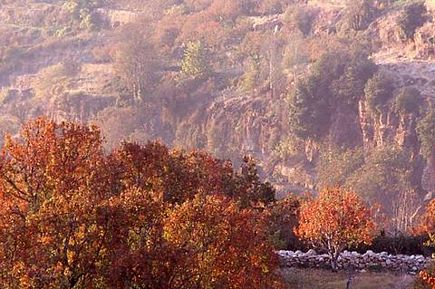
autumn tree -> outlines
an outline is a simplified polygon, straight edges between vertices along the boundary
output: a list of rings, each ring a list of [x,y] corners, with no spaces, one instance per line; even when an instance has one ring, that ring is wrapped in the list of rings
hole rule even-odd
[[[251,210],[241,210],[235,202],[223,196],[204,196],[200,195],[173,210],[166,220],[164,230],[164,234],[170,244],[182,252],[175,260],[175,270],[171,278],[171,288],[275,288],[281,288],[282,284],[276,270],[277,266],[276,256],[268,239],[267,229],[259,214]]]
[[[56,124],[44,118],[40,118],[25,125],[22,130],[20,140],[8,136],[2,151],[0,162],[0,196],[1,200],[0,219],[0,282],[4,288],[75,288],[86,285],[89,280],[95,277],[97,265],[102,259],[104,236],[109,222],[97,220],[99,201],[105,193],[106,178],[100,134],[97,128],[70,123]]]
[[[276,272],[277,264],[266,227],[267,222],[257,207],[273,200],[274,190],[269,184],[261,182],[253,161],[248,158],[239,173],[234,170],[230,162],[219,160],[206,153],[171,150],[159,143],[150,143],[144,146],[128,143],[108,155],[103,151],[101,135],[96,127],[69,122],[58,124],[43,117],[25,125],[19,138],[7,137],[0,158],[0,282],[5,289],[32,288],[53,289],[110,288],[196,288],[205,289],[211,286],[230,288],[264,288],[281,284]]]
[[[415,230],[414,233],[419,234],[423,234],[428,236],[428,240],[425,245],[432,247],[435,247],[435,199],[432,199],[427,205],[425,212],[421,218],[420,223]],[[422,287],[415,286],[416,289],[422,288],[426,289],[427,288],[434,288],[435,284],[435,264],[432,263],[427,270],[420,271],[416,283]]]
[[[420,271],[417,278],[413,288],[416,289],[433,289],[435,286],[435,266],[432,262],[432,264],[429,264],[430,268],[427,270]]]
[[[108,157],[113,167],[112,173],[116,174],[114,186],[122,190],[132,186],[138,187],[143,189],[161,192],[164,201],[173,204],[179,204],[191,199],[198,194],[216,194],[225,195],[237,201],[243,207],[252,207],[265,205],[275,200],[275,191],[269,182],[262,182],[257,171],[255,160],[246,156],[239,170],[235,170],[230,162],[217,159],[207,153],[195,151],[189,153],[177,150],[170,150],[165,146],[157,142],[151,142],[143,146],[132,143],[125,143]]]
[[[114,69],[118,76],[126,83],[127,87],[132,94],[135,101],[142,101],[158,79],[158,72],[162,63],[162,59],[158,56],[155,45],[149,41],[150,35],[148,20],[142,20],[127,27],[122,30],[118,44],[118,48],[114,53]]]
[[[374,236],[375,223],[372,218],[370,210],[358,196],[352,192],[343,191],[339,189],[325,189],[319,193],[318,197],[301,204],[299,224],[295,231],[300,238],[310,243],[316,247],[326,251],[330,257],[331,266],[333,270],[337,269],[337,261],[340,254],[346,247],[363,243],[370,244]]]
[[[118,195],[107,200],[101,210],[101,219],[111,220],[111,228],[105,236],[106,260],[99,276],[103,279],[106,288],[120,289],[139,288],[175,288],[169,286],[172,272],[175,268],[174,260],[177,254],[183,254],[165,242],[163,231],[164,219],[168,209],[162,200],[160,193],[132,186],[124,190]]]
[[[428,239],[427,245],[431,246],[435,246],[435,199],[433,199],[427,204],[425,212],[421,217],[420,222],[415,231],[416,232],[414,233],[427,235]]]

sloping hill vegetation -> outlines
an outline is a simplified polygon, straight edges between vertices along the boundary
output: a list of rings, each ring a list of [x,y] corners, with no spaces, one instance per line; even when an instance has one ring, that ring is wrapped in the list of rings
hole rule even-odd
[[[224,0],[178,1],[98,0],[1,0],[0,5],[0,38],[1,131],[16,134],[22,122],[40,115],[47,115],[56,120],[75,120],[98,124],[104,133],[106,149],[115,148],[123,139],[142,142],[158,139],[171,147],[203,149],[240,165],[242,155],[250,155],[258,160],[260,175],[273,183],[282,198],[289,192],[318,191],[325,186],[341,186],[355,191],[367,201],[381,206],[380,212],[388,217],[384,226],[404,232],[413,226],[434,191],[434,132],[435,60],[433,11],[421,1],[365,0],[335,1],[259,0],[228,1]]]

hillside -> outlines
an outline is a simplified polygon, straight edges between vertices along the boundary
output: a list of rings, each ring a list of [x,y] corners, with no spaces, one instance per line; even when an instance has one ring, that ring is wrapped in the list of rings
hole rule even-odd
[[[435,24],[431,1],[427,1],[427,11],[409,9],[409,1],[353,1],[349,6],[343,1],[293,1],[289,0],[237,1],[149,1],[1,0],[0,5],[0,131],[15,134],[24,121],[40,115],[48,115],[56,120],[76,120],[98,124],[106,137],[106,148],[113,148],[124,139],[142,142],[158,139],[171,146],[187,149],[197,148],[240,163],[243,154],[250,154],[258,161],[263,177],[272,182],[282,197],[288,192],[316,191],[323,185],[349,186],[371,201],[382,204],[386,213],[394,216],[397,228],[406,229],[435,189],[434,119],[435,87]],[[420,23],[408,23],[410,18]],[[402,29],[397,23],[405,23]]]

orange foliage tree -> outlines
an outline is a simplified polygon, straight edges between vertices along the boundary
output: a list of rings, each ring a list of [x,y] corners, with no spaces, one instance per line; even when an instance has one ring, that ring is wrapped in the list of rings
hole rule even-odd
[[[420,234],[425,234],[427,235],[429,239],[427,243],[430,246],[435,246],[435,199],[434,199],[429,202],[429,203],[426,208],[426,210],[422,217],[419,225],[417,228],[415,233]]]
[[[337,260],[340,254],[346,247],[363,243],[370,244],[374,236],[375,224],[372,218],[370,209],[368,209],[362,200],[354,192],[345,192],[338,189],[326,189],[320,192],[318,198],[310,200],[301,204],[299,224],[295,231],[300,238],[309,242],[313,245],[328,252],[333,270],[337,270]]]
[[[416,234],[424,234],[428,236],[428,240],[426,245],[431,246],[435,246],[435,198],[428,203],[426,210],[421,219],[420,224],[415,231]],[[425,285],[427,285],[427,288],[435,288],[435,264],[432,264],[429,269],[421,271],[418,276],[420,280],[419,281]]]
[[[108,228],[108,222],[98,222],[96,218],[100,200],[105,192],[105,172],[100,133],[95,127],[85,127],[70,122],[59,125],[44,119],[37,119],[24,126],[19,139],[7,138],[1,153],[0,167],[0,282],[3,288],[74,288],[81,285],[95,274],[97,265],[101,260],[105,232]]]
[[[137,186],[144,189],[161,192],[164,201],[172,204],[181,203],[192,198],[197,194],[223,194],[239,202],[242,207],[250,207],[264,205],[274,201],[275,192],[271,184],[261,182],[253,158],[245,157],[239,172],[234,170],[231,162],[219,160],[206,153],[195,151],[188,153],[176,150],[169,151],[164,145],[157,143],[149,143],[143,146],[136,144],[126,143],[112,153],[109,157],[115,176],[114,180],[119,184],[114,186],[121,189],[130,186]]]
[[[184,253],[177,255],[176,261],[177,265],[172,280],[171,288],[227,288],[231,289],[242,288],[283,288],[275,268],[278,261],[269,240],[265,225],[260,214],[249,209],[241,210],[235,202],[223,196],[205,196],[197,195],[193,200],[186,202],[182,205],[177,207],[171,212],[166,220],[164,234],[170,244]],[[245,272],[250,272],[248,279]]]
[[[280,283],[275,271],[277,263],[266,233],[266,223],[252,207],[267,198],[261,197],[273,192],[269,186],[260,182],[252,162],[247,163],[241,173],[235,173],[230,163],[218,160],[205,153],[193,152],[189,154],[170,150],[158,143],[150,143],[145,146],[126,144],[106,156],[102,147],[102,139],[97,128],[68,122],[57,124],[43,117],[25,125],[19,138],[7,137],[0,159],[0,285],[6,289],[39,288],[43,289],[114,288],[193,288],[208,288],[213,285],[229,288],[263,288]],[[224,190],[228,183],[232,193]]]

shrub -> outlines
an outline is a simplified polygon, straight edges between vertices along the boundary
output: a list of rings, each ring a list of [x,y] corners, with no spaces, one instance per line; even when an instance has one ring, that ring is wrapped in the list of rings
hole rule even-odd
[[[371,111],[380,113],[387,102],[392,96],[393,89],[393,85],[392,80],[385,75],[381,73],[376,73],[373,77],[369,79],[366,85],[364,90],[367,103],[368,106]]]
[[[189,42],[186,47],[184,53],[183,59],[181,65],[181,70],[183,74],[189,77],[200,79],[207,78],[210,73],[210,66],[206,48],[204,46],[199,40],[195,42]]]
[[[423,255],[430,256],[431,252],[430,248],[424,245],[426,238],[425,236],[421,235],[416,236],[402,233],[397,231],[393,233],[389,233],[382,230],[373,240],[370,246],[363,246],[359,248],[356,248],[357,251],[364,252],[368,250],[371,250],[375,252],[387,252],[390,254],[394,254],[415,255],[419,254]]]
[[[418,121],[416,130],[417,130],[418,139],[419,139],[421,147],[421,152],[423,156],[428,160],[435,152],[434,138],[435,134],[435,113],[433,108],[427,115]]]
[[[65,9],[71,14],[73,19],[79,23],[80,29],[89,30],[95,30],[98,26],[98,21],[94,14],[93,15],[93,10],[101,5],[102,0],[67,0],[64,4]]]
[[[287,10],[285,14],[285,19],[291,26],[296,28],[303,33],[304,36],[307,36],[311,32],[314,19],[315,19],[315,12],[303,6],[292,6],[287,9]]]
[[[375,14],[375,9],[371,0],[350,0],[347,5],[346,10],[345,20],[348,26],[354,30],[358,31],[366,29],[371,22]]]
[[[288,197],[270,204],[266,209],[265,213],[269,222],[268,226],[275,249],[280,250],[300,250],[303,246],[302,242],[300,242],[294,233],[294,229],[298,223],[298,211],[300,207],[300,199],[294,196],[288,196]]]
[[[425,23],[427,10],[424,1],[418,1],[413,3],[406,5],[404,9],[397,20],[397,24],[400,30],[402,36],[405,40],[412,39],[415,33],[416,29],[420,27]]]
[[[435,262],[432,262],[427,270],[420,271],[415,281],[413,289],[431,289],[435,288]]]
[[[413,87],[405,87],[400,89],[396,97],[394,106],[396,113],[409,114],[413,114],[411,113],[419,114],[421,107],[423,103],[422,97],[420,92],[417,88]]]

